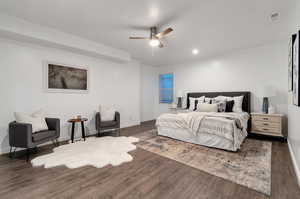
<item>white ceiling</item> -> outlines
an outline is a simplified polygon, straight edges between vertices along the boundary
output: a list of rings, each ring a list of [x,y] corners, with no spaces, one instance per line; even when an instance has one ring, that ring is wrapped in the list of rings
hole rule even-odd
[[[288,34],[287,26],[289,18],[289,11],[293,0],[170,0],[50,0],[0,0],[0,12],[27,20],[31,22],[47,26],[88,39],[130,52],[134,58],[146,64],[156,66],[178,64],[225,53],[233,50],[255,46],[287,38]],[[163,40],[166,45],[164,49],[151,49],[147,42],[142,40],[128,40],[129,36],[149,36],[148,27],[158,25],[161,30],[170,26],[175,30]],[[278,21],[272,22],[269,15],[274,12],[280,12],[280,17]],[[192,55],[192,48],[198,48],[200,53],[196,56]]]

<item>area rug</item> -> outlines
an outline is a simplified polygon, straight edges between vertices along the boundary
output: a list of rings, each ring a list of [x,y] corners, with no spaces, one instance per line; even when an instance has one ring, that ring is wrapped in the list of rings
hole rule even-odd
[[[45,168],[49,168],[57,166],[64,165],[69,168],[76,168],[89,165],[99,168],[103,167],[110,164],[116,166],[129,161],[133,160],[133,158],[128,152],[136,149],[136,146],[132,143],[138,142],[140,139],[133,137],[114,137],[108,136],[106,137],[97,138],[93,137],[89,138],[85,141],[82,141],[64,145],[54,148],[52,153],[45,155],[40,156],[35,158],[31,160],[33,166],[44,166]]]
[[[233,152],[211,148],[180,141],[170,138],[160,136],[156,136],[157,130],[151,130],[135,136],[142,140],[136,145],[140,148],[174,160],[184,164],[233,182],[247,187],[268,195],[271,193],[271,154],[272,142],[250,139],[246,139],[242,145],[241,149],[237,152]]]

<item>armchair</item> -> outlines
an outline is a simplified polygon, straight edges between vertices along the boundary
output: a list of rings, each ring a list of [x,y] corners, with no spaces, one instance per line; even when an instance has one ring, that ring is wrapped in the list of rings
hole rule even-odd
[[[118,134],[120,134],[120,113],[116,111],[115,113],[115,117],[113,121],[102,121],[101,119],[101,115],[99,111],[98,113],[97,111],[95,120],[96,122],[96,129],[98,133],[99,137],[100,135],[100,134],[107,131],[118,130]]]
[[[27,161],[29,160],[30,150],[32,148],[34,148],[43,143],[50,141],[54,141],[58,144],[58,139],[60,135],[60,120],[55,118],[45,118],[47,125],[49,129],[48,130],[44,130],[33,133],[32,130],[32,126],[31,124],[23,123],[19,123],[15,121],[9,123],[9,135],[10,153],[10,157],[12,157],[12,149],[13,147],[18,148],[26,148],[27,150]]]

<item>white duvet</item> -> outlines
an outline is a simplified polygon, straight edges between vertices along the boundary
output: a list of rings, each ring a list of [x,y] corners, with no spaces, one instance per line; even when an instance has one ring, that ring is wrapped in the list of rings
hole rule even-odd
[[[232,141],[234,146],[239,147],[242,142],[247,135],[247,123],[249,118],[249,114],[245,112],[239,113],[230,112],[230,113],[194,112],[184,112],[186,113],[170,114],[163,114],[157,118],[156,125],[159,127],[164,127],[180,129],[185,129],[187,130],[196,136],[201,136],[201,133],[210,134]]]

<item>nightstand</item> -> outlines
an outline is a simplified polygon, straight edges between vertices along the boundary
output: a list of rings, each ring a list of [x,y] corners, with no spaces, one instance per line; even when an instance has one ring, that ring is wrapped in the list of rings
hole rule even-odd
[[[255,113],[251,113],[251,133],[256,134],[272,136],[280,137],[284,139],[285,139],[283,133],[283,115],[281,114],[271,114]]]

